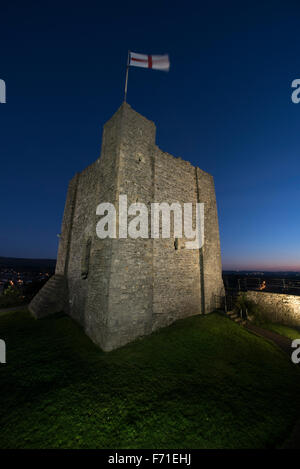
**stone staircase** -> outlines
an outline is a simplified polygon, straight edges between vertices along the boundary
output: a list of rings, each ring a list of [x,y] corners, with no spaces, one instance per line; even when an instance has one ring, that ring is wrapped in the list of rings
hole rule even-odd
[[[61,311],[65,308],[67,301],[67,283],[65,277],[62,275],[53,275],[41,289],[37,294],[32,300],[28,307],[33,316],[38,319]]]
[[[240,314],[234,311],[228,311],[226,314],[230,319],[237,323],[241,325],[246,325],[247,323],[247,321],[245,319],[241,318]]]

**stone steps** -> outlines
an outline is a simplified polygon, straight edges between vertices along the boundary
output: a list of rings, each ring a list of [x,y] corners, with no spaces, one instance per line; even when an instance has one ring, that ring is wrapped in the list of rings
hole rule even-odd
[[[239,313],[238,313],[234,311],[230,311],[226,313],[226,314],[230,319],[237,323],[241,325],[246,325],[247,323],[248,322],[244,319],[240,317]]]
[[[41,289],[33,299],[29,305],[29,310],[33,315],[34,317],[39,318],[43,317],[59,312],[63,310],[65,306],[67,298],[67,283],[65,277],[61,275],[53,275]]]

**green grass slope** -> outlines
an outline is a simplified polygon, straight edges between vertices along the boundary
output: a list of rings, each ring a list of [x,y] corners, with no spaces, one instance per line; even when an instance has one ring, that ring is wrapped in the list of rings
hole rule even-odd
[[[296,339],[300,339],[300,330],[297,329],[292,327],[276,323],[266,323],[262,325],[261,326],[261,327],[269,330],[276,333],[291,339],[292,340]]]
[[[299,414],[300,402],[300,376],[298,367],[291,364],[288,357],[270,343],[248,332],[230,320],[218,314],[188,318],[113,352],[104,353],[91,343],[79,326],[66,316],[58,315],[38,321],[31,318],[27,312],[18,312],[0,317],[0,338],[6,340],[8,364],[0,366],[0,448],[233,448],[270,447],[280,445],[290,431]]]

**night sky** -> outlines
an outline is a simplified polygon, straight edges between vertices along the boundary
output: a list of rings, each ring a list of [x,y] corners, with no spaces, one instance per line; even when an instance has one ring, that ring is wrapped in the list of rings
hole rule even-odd
[[[1,211],[0,256],[55,258],[68,183],[75,173],[82,170],[99,157],[103,125],[122,103],[127,50],[153,54],[169,53],[172,66],[169,73],[130,67],[127,102],[137,111],[157,124],[157,144],[163,150],[187,160],[214,175],[219,215],[223,268],[300,270],[300,106],[291,102],[291,82],[300,76],[300,5],[298,1],[206,2],[166,2],[66,2],[2,2],[0,7],[1,29],[0,78],[5,80],[7,88],[7,104],[0,104],[0,191]]]

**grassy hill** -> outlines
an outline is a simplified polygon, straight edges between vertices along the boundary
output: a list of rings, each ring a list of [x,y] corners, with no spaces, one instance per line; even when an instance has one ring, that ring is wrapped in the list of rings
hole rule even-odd
[[[261,328],[262,327],[276,333],[286,337],[292,340],[300,338],[300,329],[295,327],[292,327],[284,325],[277,323],[266,323],[261,325]]]
[[[221,315],[198,316],[179,321],[171,326],[113,352],[104,353],[91,343],[79,326],[66,316],[60,315],[36,321],[26,311],[0,316],[0,336],[7,344],[7,365],[0,365],[0,448],[7,448],[214,448],[263,448],[279,446],[290,432],[295,421],[300,415],[300,368],[292,365],[288,357],[267,341],[253,335]]]

